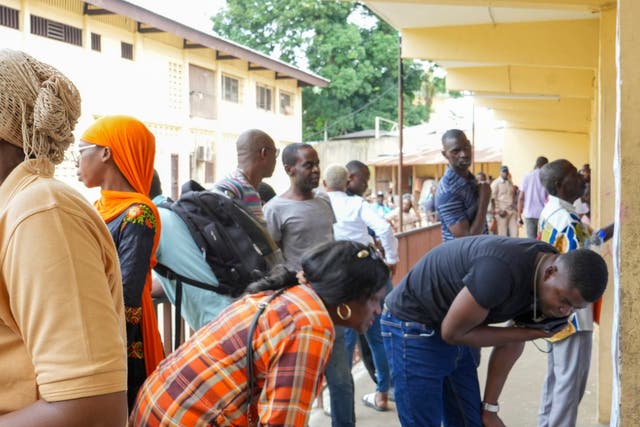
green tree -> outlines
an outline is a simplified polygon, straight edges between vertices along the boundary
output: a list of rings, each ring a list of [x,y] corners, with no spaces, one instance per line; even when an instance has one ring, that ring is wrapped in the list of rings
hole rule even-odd
[[[226,8],[213,18],[213,30],[222,36],[288,62],[308,69],[330,80],[328,88],[303,88],[303,123],[304,141],[321,139],[326,125],[330,136],[373,127],[375,115],[393,120],[397,117],[398,33],[386,23],[380,20],[363,6],[352,2],[320,0],[228,0]],[[416,94],[425,93],[425,85],[433,87],[421,64],[410,60],[404,60],[404,125],[413,125],[428,120],[431,97],[417,97],[430,102],[416,102]]]

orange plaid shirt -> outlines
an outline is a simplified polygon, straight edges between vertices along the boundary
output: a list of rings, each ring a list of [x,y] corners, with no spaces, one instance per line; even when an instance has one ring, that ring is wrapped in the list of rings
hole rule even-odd
[[[134,426],[247,426],[247,356],[246,345],[248,330],[261,302],[266,301],[273,291],[246,296],[231,305],[163,361],[141,388],[130,418],[130,424]],[[251,409],[258,417],[261,426],[305,426],[311,406],[322,384],[322,374],[329,357],[334,337],[334,326],[322,301],[308,285],[291,287],[269,304],[259,320],[254,339],[254,372],[256,378],[254,392],[258,394]]]

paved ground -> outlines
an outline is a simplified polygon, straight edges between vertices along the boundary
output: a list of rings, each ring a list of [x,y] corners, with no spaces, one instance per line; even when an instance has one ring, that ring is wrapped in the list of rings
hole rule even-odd
[[[524,354],[515,367],[505,387],[501,401],[501,417],[507,426],[526,427],[536,427],[536,416],[538,408],[541,387],[546,371],[546,354],[539,352],[532,343],[527,343]],[[358,427],[389,427],[400,426],[395,409],[392,403],[390,412],[378,412],[365,406],[360,400],[363,394],[374,391],[374,385],[360,362],[354,368],[353,373],[356,386],[356,414]],[[588,386],[579,411],[577,427],[602,427],[603,425],[596,422],[596,388],[595,375],[590,375]],[[324,414],[321,409],[315,408],[311,415],[309,427],[330,427],[330,418]],[[482,355],[482,363],[479,371],[481,390],[486,374],[486,363],[488,359],[489,349],[484,349]],[[595,358],[598,354],[594,351],[592,361],[592,373],[595,372]],[[324,400],[328,406],[329,398],[326,390]],[[538,345],[544,347],[545,343],[539,340]],[[594,349],[598,347],[594,338]]]

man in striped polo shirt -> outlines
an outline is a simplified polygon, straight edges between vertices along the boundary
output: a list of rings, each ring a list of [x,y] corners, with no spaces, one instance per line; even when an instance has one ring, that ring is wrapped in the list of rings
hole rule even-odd
[[[279,151],[271,137],[261,130],[252,129],[242,133],[236,143],[238,164],[236,169],[221,180],[215,183],[214,188],[222,191],[230,197],[241,200],[257,219],[265,225],[264,217],[261,200],[257,189],[263,178],[272,177]]]
[[[449,166],[440,181],[437,190],[435,204],[441,224],[443,241],[447,241],[464,236],[484,234],[488,233],[487,226],[485,220],[491,193],[490,185],[486,183],[478,184],[469,169],[472,159],[472,146],[463,131],[456,129],[450,129],[442,135],[443,156],[449,161]]]

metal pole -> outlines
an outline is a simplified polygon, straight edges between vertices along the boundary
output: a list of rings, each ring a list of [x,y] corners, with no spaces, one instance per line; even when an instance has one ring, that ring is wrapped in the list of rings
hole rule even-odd
[[[475,124],[475,101],[472,97],[472,126],[471,139],[472,157],[472,161],[471,168],[474,174],[475,175],[478,171],[475,170],[475,143],[476,139]]]
[[[402,191],[402,183],[403,176],[402,172],[403,166],[403,131],[404,127],[403,116],[404,111],[403,94],[404,85],[403,80],[403,70],[402,47],[402,36],[399,34],[399,45],[398,68],[398,122],[399,130],[398,134],[399,138],[398,142],[399,144],[399,163],[397,188],[397,192],[399,200],[396,203],[399,209],[399,231],[403,231]]]

